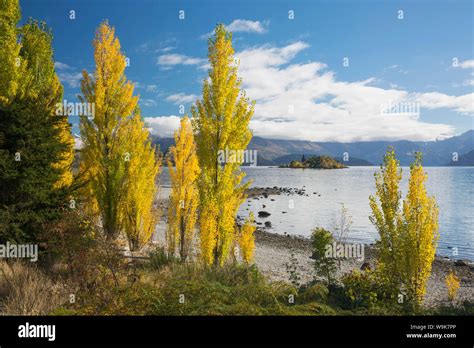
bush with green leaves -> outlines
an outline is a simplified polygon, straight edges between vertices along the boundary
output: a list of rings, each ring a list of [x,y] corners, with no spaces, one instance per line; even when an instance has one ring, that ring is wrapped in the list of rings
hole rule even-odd
[[[332,256],[327,254],[327,250],[328,246],[332,248],[332,243],[334,242],[334,238],[330,232],[322,228],[317,228],[313,230],[311,237],[312,253],[312,257],[314,260],[314,267],[317,275],[326,279],[328,284],[334,283],[336,268],[336,260]]]
[[[344,275],[341,279],[344,289],[347,306],[352,309],[359,308],[374,309],[378,307],[391,307],[395,312],[403,308],[404,303],[397,303],[398,297],[387,284],[389,284],[377,270],[373,271],[369,269],[363,271],[353,270],[353,271]]]
[[[300,293],[298,298],[303,302],[314,302],[312,301],[326,303],[328,299],[329,292],[328,288],[324,284],[318,283],[309,284],[300,288]]]

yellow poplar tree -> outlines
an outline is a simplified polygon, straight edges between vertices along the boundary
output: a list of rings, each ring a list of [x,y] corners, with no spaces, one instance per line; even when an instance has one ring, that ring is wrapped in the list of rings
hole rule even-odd
[[[254,233],[256,228],[254,216],[251,211],[249,218],[245,222],[241,228],[240,232],[239,241],[239,245],[242,258],[247,265],[253,261],[253,256],[255,248],[255,238]]]
[[[185,261],[189,255],[194,235],[194,231],[197,219],[197,210],[199,199],[197,183],[197,179],[200,171],[196,154],[196,147],[192,130],[191,124],[187,116],[181,119],[179,130],[174,134],[175,142],[175,146],[170,147],[169,151],[170,155],[167,160],[170,175],[172,191],[170,197],[168,216],[167,245],[169,253],[173,256],[178,246],[181,261]]]
[[[387,281],[395,295],[405,292],[410,302],[417,306],[421,305],[426,289],[426,284],[431,273],[431,269],[437,247],[438,231],[438,209],[435,199],[427,195],[425,184],[427,176],[422,167],[421,160],[421,154],[417,153],[414,161],[411,165],[407,197],[400,204],[401,196],[399,185],[402,175],[393,149],[389,149],[385,155],[381,173],[376,173],[376,196],[370,196],[370,205],[373,213],[370,219],[380,234],[380,239],[377,243],[377,258],[379,271]]]
[[[421,304],[426,291],[426,285],[431,273],[432,263],[434,259],[437,246],[438,234],[438,209],[435,198],[428,196],[425,185],[427,176],[423,169],[421,162],[422,160],[421,153],[417,153],[414,161],[411,165],[410,170],[409,186],[406,198],[403,202],[403,223],[401,227],[401,240],[403,255],[400,263],[401,267],[402,281],[406,288],[408,297],[413,300],[417,306]]]
[[[204,81],[202,95],[202,100],[198,100],[196,104],[192,109],[195,138],[201,174],[198,182],[200,195],[200,215],[199,219],[200,229],[201,255],[206,264],[223,265],[229,256],[229,252],[235,242],[236,232],[235,220],[238,209],[245,199],[245,191],[249,184],[240,184],[245,174],[240,170],[241,163],[237,157],[225,162],[221,161],[220,152],[228,150],[245,150],[253,135],[248,126],[254,111],[254,103],[250,104],[245,92],[241,90],[241,81],[237,76],[237,62],[233,60],[234,50],[232,46],[232,36],[221,23],[215,30],[215,36],[208,41],[208,57],[210,65],[209,78]]]
[[[92,77],[84,70],[81,84],[82,94],[81,101],[95,104],[95,114],[92,118],[81,116],[81,135],[83,143],[81,168],[86,172],[88,194],[91,199],[90,208],[100,219],[104,233],[108,239],[114,240],[121,232],[125,231],[131,250],[135,250],[148,240],[153,232],[155,219],[153,204],[156,191],[155,178],[160,168],[155,152],[148,139],[148,132],[140,118],[140,111],[138,105],[138,97],[133,95],[134,85],[126,79],[124,72],[126,66],[125,57],[122,53],[119,41],[115,36],[114,29],[105,22],[98,28],[94,42],[94,54],[96,69]]]
[[[391,287],[398,292],[399,276],[399,261],[401,257],[401,247],[399,237],[399,226],[401,222],[400,205],[401,194],[400,187],[400,181],[402,177],[402,172],[395,154],[393,148],[389,148],[384,157],[383,164],[379,173],[375,173],[376,185],[376,196],[370,196],[369,199],[372,212],[372,216],[369,217],[371,222],[375,225],[380,237],[376,244],[378,267],[382,274],[389,274],[392,282]]]
[[[124,225],[124,229],[132,251],[140,249],[145,244],[149,241],[153,234],[158,216],[158,210],[154,205],[157,189],[155,179],[158,174],[160,169],[159,165],[160,161],[157,156],[149,138],[149,133],[139,115],[136,114],[125,124],[126,134],[124,145],[126,165],[126,174],[125,189],[123,204],[120,209],[123,211]]]

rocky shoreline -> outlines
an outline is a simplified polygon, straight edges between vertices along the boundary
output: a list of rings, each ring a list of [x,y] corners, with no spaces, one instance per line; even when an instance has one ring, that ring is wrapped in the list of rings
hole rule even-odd
[[[260,230],[255,233],[256,239],[255,262],[257,266],[267,278],[273,281],[289,281],[289,275],[286,269],[286,265],[292,255],[297,261],[297,271],[301,278],[301,282],[305,283],[313,280],[315,276],[311,254],[311,244],[309,239],[303,237],[286,235],[280,235]],[[432,274],[428,282],[425,304],[429,307],[436,306],[447,303],[447,290],[445,282],[446,276],[452,268],[461,279],[461,286],[458,292],[457,303],[466,300],[474,301],[474,264],[464,261],[456,261],[440,256],[436,256],[432,269]],[[339,278],[344,274],[353,270],[360,269],[366,262],[373,268],[375,259],[374,246],[365,244],[365,258],[361,261],[354,259],[343,259],[335,277]]]
[[[297,188],[281,187],[276,186],[272,187],[255,187],[247,189],[246,193],[248,198],[268,198],[269,195],[293,195],[310,196],[306,193],[305,186],[301,188]]]

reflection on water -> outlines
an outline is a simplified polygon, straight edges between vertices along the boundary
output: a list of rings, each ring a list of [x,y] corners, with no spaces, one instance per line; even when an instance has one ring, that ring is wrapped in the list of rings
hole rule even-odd
[[[378,167],[357,167],[335,170],[313,170],[255,167],[246,167],[247,176],[245,180],[252,180],[252,186],[261,187],[304,187],[308,196],[293,195],[269,196],[268,198],[250,199],[241,206],[239,215],[246,217],[251,210],[257,216],[257,211],[264,210],[272,214],[266,219],[256,218],[258,222],[271,221],[272,225],[269,232],[294,234],[308,236],[314,227],[319,226],[331,229],[335,214],[340,211],[342,202],[352,217],[353,222],[349,236],[350,241],[369,243],[377,239],[378,234],[369,220],[370,211],[368,196],[375,193],[374,173]],[[440,239],[437,253],[455,258],[474,259],[474,167],[425,167],[428,176],[427,187],[429,194],[435,196],[439,206]],[[403,167],[402,194],[406,195],[409,167]],[[165,167],[161,180],[161,185],[169,186],[169,175]],[[169,189],[165,189],[160,193],[165,196],[169,194]],[[458,257],[452,254],[457,247]]]

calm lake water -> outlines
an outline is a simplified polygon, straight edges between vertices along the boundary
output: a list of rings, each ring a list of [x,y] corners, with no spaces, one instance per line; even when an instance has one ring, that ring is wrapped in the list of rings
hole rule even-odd
[[[239,216],[247,216],[252,210],[258,222],[271,221],[272,227],[266,230],[275,233],[308,236],[316,226],[331,229],[335,217],[340,211],[343,202],[353,222],[347,239],[353,242],[373,243],[379,236],[368,217],[371,213],[368,200],[368,196],[375,193],[374,172],[380,169],[376,167],[354,167],[336,170],[309,170],[261,167],[244,167],[247,174],[246,180],[252,180],[252,187],[283,187],[304,188],[309,196],[291,195],[272,195],[267,198],[250,199],[241,206]],[[437,254],[455,258],[474,260],[474,167],[424,167],[428,175],[427,186],[428,193],[435,196],[439,206],[439,227],[440,236]],[[159,196],[169,195],[169,176],[166,167],[162,175],[161,183],[164,187]],[[402,194],[406,195],[409,168],[403,166]],[[261,210],[268,211],[272,215],[265,219],[258,218],[257,213]],[[457,247],[458,256],[454,255]]]

